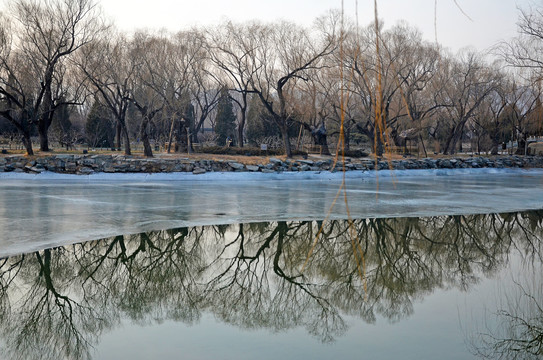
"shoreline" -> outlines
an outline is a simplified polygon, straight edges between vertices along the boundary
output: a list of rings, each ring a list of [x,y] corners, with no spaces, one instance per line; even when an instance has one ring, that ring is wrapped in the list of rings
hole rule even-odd
[[[44,172],[63,174],[88,175],[104,173],[108,174],[137,173],[145,174],[168,173],[190,173],[196,175],[211,173],[243,172],[272,174],[287,172],[291,173],[306,172],[336,172],[344,170],[348,171],[393,170],[407,170],[454,169],[505,168],[543,168],[543,156],[522,156],[514,155],[486,157],[482,156],[443,158],[424,158],[420,159],[408,158],[397,160],[388,160],[382,159],[378,161],[368,158],[346,158],[345,163],[339,162],[334,166],[333,158],[323,159],[319,158],[311,159],[282,159],[273,157],[262,159],[261,163],[255,163],[254,158],[248,157],[246,162],[241,159],[211,159],[167,158],[160,157],[150,158],[143,158],[135,156],[117,155],[101,155],[85,154],[81,155],[67,154],[58,154],[40,157],[28,157],[21,155],[11,155],[0,157],[0,173],[21,173],[38,174]]]
[[[394,181],[398,179],[405,178],[476,176],[483,175],[491,177],[496,176],[524,175],[543,177],[543,168],[486,168],[438,169],[380,170],[357,170],[345,172],[337,171],[318,171],[265,173],[259,172],[211,172],[195,175],[188,172],[153,173],[95,173],[84,175],[55,173],[46,171],[41,173],[9,172],[0,173],[0,181],[4,184],[12,184],[18,181],[47,182],[47,181],[91,184],[108,183],[161,183],[165,182],[234,183],[246,183],[270,181],[285,182],[316,181],[320,182],[351,181]]]

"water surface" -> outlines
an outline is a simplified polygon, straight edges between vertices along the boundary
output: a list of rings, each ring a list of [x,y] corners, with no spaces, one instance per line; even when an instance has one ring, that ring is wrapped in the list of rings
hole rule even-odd
[[[85,176],[50,174],[30,175],[6,173],[0,179],[0,256],[12,255],[50,247],[124,234],[188,226],[243,223],[265,221],[319,220],[329,214],[331,219],[346,219],[348,211],[343,197],[331,208],[341,183],[341,173],[304,173],[275,174],[249,173],[211,173],[195,176],[191,174],[114,175],[100,174]],[[374,218],[491,213],[543,209],[543,170],[499,169],[467,169],[463,170],[421,170],[368,172],[352,171],[347,173],[347,195],[349,211],[353,218]]]
[[[385,218],[321,221],[281,221],[183,227],[117,236],[8,257],[0,262],[0,337],[3,359],[120,359],[180,358],[195,359],[331,359],[392,359],[473,359],[484,355],[490,358],[541,358],[542,293],[542,211],[494,214]],[[315,244],[315,236],[322,226],[321,235]]]

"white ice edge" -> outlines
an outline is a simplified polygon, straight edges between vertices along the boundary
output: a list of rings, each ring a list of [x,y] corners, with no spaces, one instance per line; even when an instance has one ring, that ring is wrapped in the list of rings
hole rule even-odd
[[[50,181],[54,180],[63,181],[89,182],[118,181],[145,182],[168,181],[231,181],[274,180],[341,180],[344,176],[348,179],[374,179],[383,178],[406,177],[446,176],[496,174],[515,174],[538,175],[543,174],[543,169],[501,168],[468,168],[464,169],[424,169],[364,171],[360,170],[351,170],[344,173],[340,171],[335,172],[325,171],[283,172],[272,173],[250,172],[209,172],[197,175],[184,172],[160,173],[95,173],[87,175],[63,174],[45,171],[37,174],[18,172],[8,172],[0,173],[0,180],[23,180]]]

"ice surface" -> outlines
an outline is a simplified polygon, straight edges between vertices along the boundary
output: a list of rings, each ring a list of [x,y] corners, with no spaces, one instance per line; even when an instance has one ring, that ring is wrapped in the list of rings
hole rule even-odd
[[[335,219],[348,217],[343,192],[330,212],[331,206],[341,185],[342,173],[318,172],[268,174],[256,173],[210,173],[199,175],[180,173],[156,174],[95,174],[86,176],[45,173],[34,175],[19,173],[0,173],[0,257],[55,246],[102,238],[115,235],[187,226],[281,220],[305,220],[324,219],[328,214]],[[528,170],[514,169],[456,169],[452,170],[401,170],[372,172],[350,171],[345,174],[348,208],[351,218],[447,215],[517,211],[543,208],[543,169]]]

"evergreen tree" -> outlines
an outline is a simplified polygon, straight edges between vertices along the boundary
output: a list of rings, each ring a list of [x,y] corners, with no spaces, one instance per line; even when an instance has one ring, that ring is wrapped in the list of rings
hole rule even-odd
[[[85,126],[85,132],[88,145],[92,147],[114,147],[115,128],[109,117],[109,112],[107,108],[96,99],[95,100],[88,117]]]
[[[249,108],[247,116],[247,138],[250,143],[254,145],[259,145],[261,139],[270,136],[281,136],[276,126],[274,126],[271,119],[269,119],[269,112],[264,107],[258,96],[253,96],[249,104]]]
[[[69,110],[68,105],[62,104],[56,110],[53,115],[51,126],[49,130],[50,135],[58,142],[63,145],[68,149],[72,142],[71,135],[72,124],[70,120],[70,114]]]
[[[233,139],[235,134],[236,126],[236,117],[234,113],[233,108],[232,101],[226,88],[222,88],[219,101],[217,107],[217,112],[215,124],[215,132],[218,137],[217,144],[222,146],[226,145],[227,138]]]

